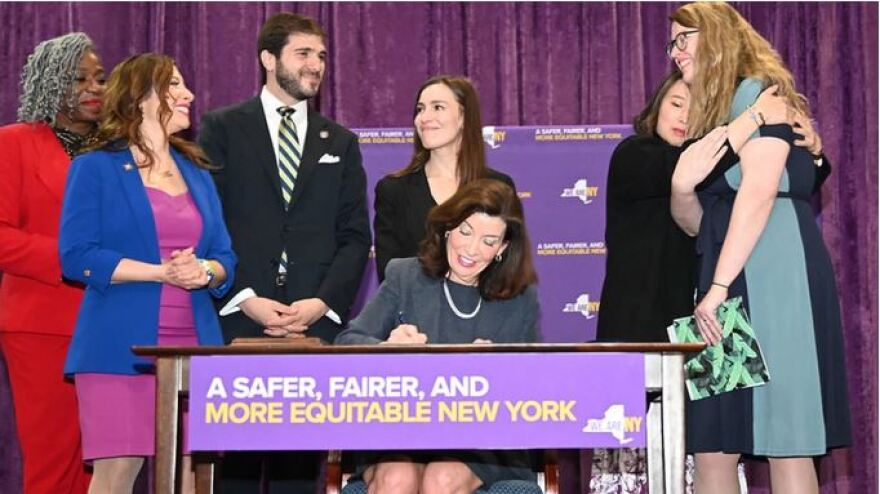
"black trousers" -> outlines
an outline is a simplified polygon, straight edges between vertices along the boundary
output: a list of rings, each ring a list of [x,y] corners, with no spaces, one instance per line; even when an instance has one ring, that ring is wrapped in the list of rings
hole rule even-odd
[[[318,478],[322,453],[314,452],[272,452],[227,452],[221,464],[218,486],[220,494],[315,494],[319,483]]]
[[[286,452],[268,451],[266,452],[226,452],[220,467],[218,485],[220,494],[315,494],[318,484],[318,479],[323,452]],[[341,328],[324,316],[307,331],[308,336],[316,336],[330,343]],[[273,296],[274,300],[290,304],[294,297],[288,293],[288,285],[278,285]],[[238,313],[223,317],[248,319],[240,323],[253,324],[252,333],[263,336],[262,330],[242,313]],[[227,334],[227,343],[232,339]]]

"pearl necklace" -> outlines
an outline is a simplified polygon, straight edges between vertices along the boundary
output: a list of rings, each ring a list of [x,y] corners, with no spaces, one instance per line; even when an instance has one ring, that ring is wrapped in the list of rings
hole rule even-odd
[[[443,283],[444,293],[449,307],[457,317],[464,319],[471,319],[475,317],[479,312],[481,308],[482,297],[479,298],[478,303],[476,307],[472,313],[466,314],[460,311],[455,304],[451,296],[448,286],[447,279],[444,278]]]

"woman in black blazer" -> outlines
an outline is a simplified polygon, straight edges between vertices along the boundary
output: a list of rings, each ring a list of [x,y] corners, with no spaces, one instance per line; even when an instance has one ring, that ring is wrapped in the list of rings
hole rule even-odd
[[[510,176],[487,168],[478,97],[470,80],[456,76],[435,76],[423,83],[418,92],[414,113],[414,124],[416,129],[414,154],[408,166],[381,179],[375,187],[375,216],[374,223],[377,270],[380,282],[384,280],[385,267],[390,259],[416,256],[420,242],[426,234],[425,221],[428,213],[433,207],[446,201],[463,185],[483,177],[499,180],[516,189]]]

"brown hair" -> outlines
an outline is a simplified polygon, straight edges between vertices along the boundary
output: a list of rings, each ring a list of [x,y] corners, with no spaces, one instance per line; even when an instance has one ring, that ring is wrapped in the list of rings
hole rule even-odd
[[[442,278],[450,269],[447,258],[446,233],[457,227],[474,213],[482,213],[502,219],[506,225],[503,242],[508,243],[500,262],[494,260],[479,275],[479,290],[482,297],[488,300],[510,299],[523,293],[529,285],[538,282],[530,252],[531,246],[525,225],[522,204],[513,189],[503,182],[492,179],[478,179],[460,187],[452,197],[442,204],[433,208],[427,216],[427,235],[420,245],[419,260],[426,274],[435,278]]]
[[[661,106],[663,100],[672,86],[682,78],[681,73],[676,70],[665,77],[653,94],[650,101],[646,106],[634,119],[633,126],[637,134],[641,136],[651,136],[655,134]]]
[[[461,144],[457,158],[457,174],[460,186],[475,180],[488,177],[488,168],[486,164],[485,147],[482,136],[482,127],[478,95],[469,79],[460,76],[440,75],[430,78],[422,84],[417,93],[413,113],[414,119],[419,99],[426,88],[435,84],[443,84],[451,90],[461,108],[464,115]],[[430,156],[430,151],[424,147],[419,136],[415,132],[414,141],[414,153],[409,164],[405,168],[391,174],[391,176],[400,177],[416,172],[423,168]]]
[[[270,17],[262,26],[258,36],[257,47],[258,64],[261,71],[263,84],[266,84],[266,71],[259,59],[261,53],[265,50],[277,58],[280,58],[282,50],[287,45],[290,34],[304,34],[320,36],[326,44],[326,34],[322,27],[313,18],[297,14],[286,12],[280,12]]]
[[[156,159],[153,151],[148,148],[140,131],[144,116],[139,105],[154,92],[159,95],[159,122],[167,122],[173,113],[164,96],[168,92],[175,65],[173,59],[165,55],[154,53],[146,53],[129,57],[114,68],[109,77],[104,98],[100,125],[94,145],[89,149],[97,149],[109,146],[116,147],[133,145],[145,156],[146,162],[140,166],[151,167]],[[180,137],[165,134],[169,144],[201,168],[214,169],[204,151],[196,144]]]
[[[728,122],[733,97],[740,79],[750,77],[760,79],[766,86],[779,84],[778,95],[786,98],[791,106],[809,117],[809,108],[805,97],[796,91],[793,77],[769,42],[764,38],[731,6],[723,2],[701,2],[684,5],[674,12],[669,19],[685,27],[699,29],[699,43],[695,55],[696,73],[691,85],[691,103],[689,111],[689,136],[701,136],[718,126]]]

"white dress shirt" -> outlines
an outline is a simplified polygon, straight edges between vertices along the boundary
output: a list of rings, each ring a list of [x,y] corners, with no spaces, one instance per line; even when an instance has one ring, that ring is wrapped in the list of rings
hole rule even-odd
[[[279,143],[279,130],[282,118],[276,109],[287,105],[270,92],[264,84],[260,95],[260,98],[269,132],[277,166],[279,157],[278,147]],[[295,110],[292,118],[296,127],[297,137],[303,145],[303,156],[305,152],[304,146],[308,123],[308,103],[306,99],[292,106]],[[246,300],[258,296],[252,288],[248,287],[237,293],[219,312],[219,316],[225,316],[240,311],[239,305]],[[325,316],[337,324],[341,324],[341,318],[330,308]],[[279,266],[280,270],[284,269]]]

